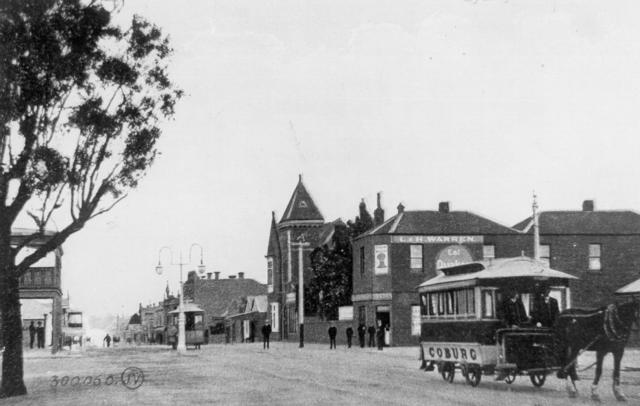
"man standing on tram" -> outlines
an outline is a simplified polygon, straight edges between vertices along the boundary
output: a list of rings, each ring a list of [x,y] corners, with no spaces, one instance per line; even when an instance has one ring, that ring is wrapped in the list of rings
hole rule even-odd
[[[507,327],[519,327],[528,322],[528,318],[525,307],[521,300],[517,291],[513,290],[509,292],[509,296],[507,300],[503,303],[503,318],[505,323]]]
[[[533,304],[533,308],[531,314],[533,323],[538,327],[545,327],[549,328],[552,327],[556,320],[559,313],[559,308],[557,300],[549,295],[550,291],[550,287],[544,287],[538,291]]]

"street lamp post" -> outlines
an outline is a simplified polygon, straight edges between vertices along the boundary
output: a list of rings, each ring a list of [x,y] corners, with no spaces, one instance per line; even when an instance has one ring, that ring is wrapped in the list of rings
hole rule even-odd
[[[304,269],[303,250],[304,248],[309,246],[311,243],[305,242],[304,235],[302,235],[297,239],[301,242],[290,244],[293,246],[298,247],[298,257],[299,263],[298,268],[298,304],[299,326],[299,348],[304,348],[304,282],[303,267]]]
[[[183,275],[183,265],[191,264],[191,254],[194,246],[198,246],[201,252],[200,259],[200,263],[198,266],[198,273],[202,275],[205,271],[205,267],[203,263],[203,247],[196,243],[193,243],[189,249],[189,262],[183,262],[182,250],[179,253],[179,262],[173,262],[173,252],[172,248],[168,246],[164,246],[159,249],[158,256],[158,264],[156,267],[156,273],[160,275],[163,273],[163,267],[161,263],[161,255],[164,250],[169,250],[171,261],[169,265],[179,266],[180,274],[180,284],[178,312],[179,312],[178,323],[178,335],[177,350],[180,354],[186,352],[186,338],[185,325],[184,302]]]

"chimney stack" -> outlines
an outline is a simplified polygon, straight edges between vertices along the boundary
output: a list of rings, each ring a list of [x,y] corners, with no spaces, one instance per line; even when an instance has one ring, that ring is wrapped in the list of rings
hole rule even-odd
[[[240,279],[244,279],[244,272],[238,272],[238,278]]]
[[[449,213],[450,209],[449,204],[449,202],[440,202],[439,205],[439,212],[442,213]]]
[[[583,203],[583,211],[587,212],[591,212],[594,211],[594,200],[584,200]]]
[[[398,214],[399,214],[404,212],[405,208],[405,206],[401,203],[397,206]]]
[[[219,278],[220,272],[218,271],[213,273],[215,274],[215,280],[219,280]]]
[[[381,207],[381,192],[377,192],[377,207],[374,211],[374,224],[377,226],[381,225],[384,221],[384,211]]]
[[[207,275],[207,279],[209,279],[210,281],[212,274],[211,272],[207,272],[206,275]]]

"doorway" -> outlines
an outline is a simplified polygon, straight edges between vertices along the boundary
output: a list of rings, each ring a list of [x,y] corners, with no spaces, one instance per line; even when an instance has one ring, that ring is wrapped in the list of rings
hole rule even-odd
[[[390,305],[385,305],[383,306],[376,306],[376,328],[377,326],[377,320],[380,320],[386,331],[385,334],[385,345],[387,346],[391,345],[391,338],[390,315]]]

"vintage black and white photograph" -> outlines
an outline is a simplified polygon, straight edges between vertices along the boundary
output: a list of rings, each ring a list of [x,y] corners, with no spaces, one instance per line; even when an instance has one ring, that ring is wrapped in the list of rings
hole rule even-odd
[[[640,404],[640,30],[638,1],[538,0],[0,0],[0,404],[5,405],[553,405]]]

